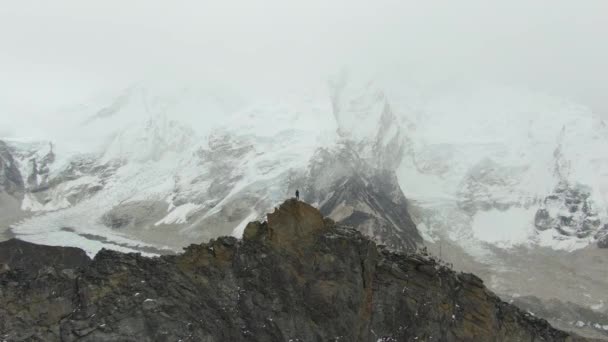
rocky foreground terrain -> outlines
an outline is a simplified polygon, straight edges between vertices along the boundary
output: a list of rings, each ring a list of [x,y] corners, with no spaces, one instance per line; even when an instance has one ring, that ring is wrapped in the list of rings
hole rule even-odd
[[[188,246],[183,254],[150,258],[102,249],[92,261],[81,249],[41,246],[15,240],[0,243],[0,340],[7,341],[349,341],[582,341],[582,339],[552,328],[548,323],[502,301],[485,287],[482,281],[472,274],[456,273],[424,254],[396,254],[373,242],[354,229],[337,225],[310,205],[289,199],[267,217],[267,222],[248,223],[241,240],[231,237],[222,237],[204,244]]]

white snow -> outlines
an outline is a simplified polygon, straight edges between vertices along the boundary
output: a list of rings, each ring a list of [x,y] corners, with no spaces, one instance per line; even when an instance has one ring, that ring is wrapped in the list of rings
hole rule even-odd
[[[416,226],[420,234],[424,240],[433,243],[437,242],[435,238],[433,238],[431,230],[430,230],[425,223],[420,223]]]
[[[528,242],[530,238],[534,233],[533,224],[533,220],[535,209],[528,209],[515,207],[504,211],[494,209],[486,211],[481,211],[476,214],[473,219],[472,228],[475,238],[485,242],[493,243],[501,247],[511,247],[520,244],[524,244]]]
[[[43,204],[38,201],[35,196],[29,193],[26,193],[22,202],[21,210],[28,211],[36,212],[43,211],[54,211],[66,208],[70,206],[70,202],[66,198],[62,197],[54,197],[48,202]]]
[[[608,158],[604,153],[608,148],[608,128],[602,119],[584,107],[543,94],[503,87],[484,85],[480,90],[462,89],[417,102],[418,108],[394,111],[404,113],[413,124],[408,136],[412,143],[397,171],[399,183],[405,195],[425,210],[443,211],[451,207],[448,203],[460,205],[465,198],[507,209],[503,212],[477,208],[472,214],[472,220],[461,219],[456,221],[446,215],[442,224],[439,218],[432,219],[435,223],[431,226],[425,223],[426,230],[438,231],[443,230],[469,253],[479,257],[479,250],[475,251],[475,240],[506,248],[519,244],[538,245],[555,249],[571,251],[593,243],[592,239],[563,236],[552,230],[537,232],[533,225],[534,215],[542,199],[552,192],[559,181],[564,180],[585,185],[592,189],[591,197],[599,209],[599,217],[603,223],[608,222]],[[561,176],[554,173],[556,164],[560,165]],[[406,107],[401,101],[391,99],[391,103]],[[561,160],[556,160],[555,151],[560,148]],[[434,236],[425,232],[425,238]]]
[[[156,226],[163,224],[180,224],[187,223],[187,219],[190,214],[202,208],[202,205],[191,203],[185,203],[172,209],[167,216],[155,223]]]
[[[601,301],[597,304],[591,305],[590,307],[592,310],[599,311],[603,309],[604,305],[604,301],[603,300],[599,300]]]
[[[558,250],[572,251],[583,248],[589,245],[592,240],[592,238],[581,239],[573,237],[565,237],[554,230],[547,230],[545,231],[537,232],[537,236],[535,240],[539,245],[545,247],[549,247]]]

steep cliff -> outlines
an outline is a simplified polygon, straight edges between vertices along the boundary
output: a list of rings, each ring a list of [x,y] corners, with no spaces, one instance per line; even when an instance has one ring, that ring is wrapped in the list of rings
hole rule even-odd
[[[66,264],[65,260],[51,254],[66,255],[64,249],[30,245],[20,253],[6,252],[14,249],[15,241],[0,244],[0,263],[4,264],[0,276],[0,339],[10,341],[116,341],[457,341],[574,341],[579,339],[553,328],[546,322],[503,302],[485,287],[480,279],[471,274],[457,274],[428,256],[416,254],[396,254],[379,246],[354,229],[340,226],[322,216],[319,211],[303,202],[288,200],[267,217],[267,222],[248,223],[241,240],[231,237],[222,237],[205,244],[188,246],[183,254],[154,258],[103,250],[89,263],[84,255],[74,258],[83,264]],[[48,266],[35,269],[16,267],[28,254],[35,254],[45,249]]]

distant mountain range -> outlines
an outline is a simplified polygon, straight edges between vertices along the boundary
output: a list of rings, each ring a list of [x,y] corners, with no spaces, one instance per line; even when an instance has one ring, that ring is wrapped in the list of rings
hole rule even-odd
[[[514,283],[508,275],[523,250],[532,254],[531,265],[554,253],[563,261],[578,253],[582,270],[563,274],[564,279],[588,288],[583,291],[568,290],[572,297],[561,298],[561,294],[546,294],[589,307],[608,300],[601,296],[601,288],[608,285],[608,271],[600,267],[608,247],[608,128],[600,118],[582,107],[545,95],[500,86],[416,99],[395,85],[364,81],[343,75],[316,89],[251,99],[206,85],[174,86],[139,84],[109,98],[96,99],[58,114],[58,126],[50,129],[48,139],[3,138],[0,142],[0,207],[10,208],[18,202],[19,214],[3,223],[12,236],[35,243],[79,247],[92,257],[102,248],[153,255],[173,253],[192,242],[201,242],[223,235],[241,236],[247,223],[261,217],[299,189],[303,198],[339,223],[352,226],[393,250],[412,251],[425,245],[456,264],[464,260],[449,251],[460,250],[473,261],[461,264],[496,280],[488,284],[501,294],[541,295],[537,285]],[[563,265],[546,273],[561,272]]]

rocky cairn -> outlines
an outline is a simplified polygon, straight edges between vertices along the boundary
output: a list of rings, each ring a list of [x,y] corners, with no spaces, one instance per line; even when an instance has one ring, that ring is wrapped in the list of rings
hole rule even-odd
[[[153,258],[102,250],[91,260],[81,251],[71,248],[40,246],[14,240],[0,244],[0,340],[14,341],[356,341],[576,341],[581,339],[555,329],[546,322],[502,301],[485,287],[480,279],[471,274],[456,273],[427,256],[418,254],[397,254],[377,245],[354,229],[337,225],[308,204],[289,199],[268,216],[267,222],[252,222],[246,228],[242,240],[226,237],[187,247],[183,254]]]

